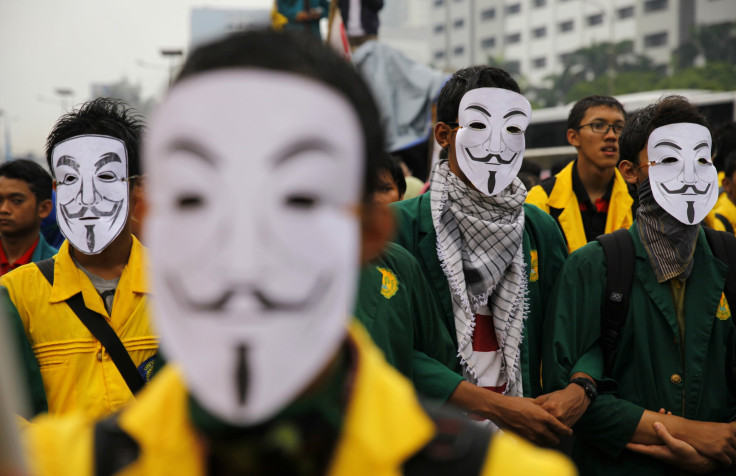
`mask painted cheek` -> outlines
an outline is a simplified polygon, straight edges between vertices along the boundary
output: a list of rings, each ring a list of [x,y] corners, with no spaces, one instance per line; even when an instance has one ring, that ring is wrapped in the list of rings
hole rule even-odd
[[[488,128],[484,130],[475,130],[468,128],[464,128],[457,132],[456,143],[462,147],[470,148],[479,146],[488,141],[489,133],[490,129]]]
[[[525,136],[522,134],[514,134],[504,131],[502,138],[506,148],[515,152],[519,152],[525,150]]]

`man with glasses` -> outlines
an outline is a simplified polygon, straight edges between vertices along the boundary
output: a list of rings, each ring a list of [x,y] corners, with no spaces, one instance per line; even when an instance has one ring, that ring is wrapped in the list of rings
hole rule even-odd
[[[583,98],[574,105],[568,117],[567,140],[577,151],[577,158],[556,175],[545,180],[530,191],[526,201],[537,206],[551,215],[559,225],[566,239],[569,251],[573,251],[602,234],[629,227],[633,222],[631,208],[633,202],[625,182],[616,168],[619,158],[618,139],[625,122],[625,112],[623,107],[614,97],[597,95]]]

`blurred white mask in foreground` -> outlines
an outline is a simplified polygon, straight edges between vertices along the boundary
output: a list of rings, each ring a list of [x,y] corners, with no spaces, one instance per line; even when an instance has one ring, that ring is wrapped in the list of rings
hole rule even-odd
[[[200,403],[212,413],[234,424],[252,424],[268,419],[297,397],[328,363],[344,339],[358,272],[360,225],[356,209],[362,189],[364,139],[358,117],[346,98],[319,82],[292,74],[244,68],[200,73],[174,86],[152,120],[144,156],[151,181],[151,211],[146,232],[150,240],[158,324],[165,353],[183,366],[188,388]]]
[[[649,164],[649,178],[654,199],[667,212],[681,222],[688,225],[696,224],[703,220],[714,206],[718,197],[718,186],[717,171],[711,160],[711,136],[708,129],[701,125],[690,123],[678,123],[660,127],[654,130],[649,137],[647,148]]]
[[[490,196],[496,195],[505,189],[515,178],[522,164],[525,142],[524,134],[531,118],[531,105],[525,97],[515,92],[500,88],[476,88],[465,93],[460,103],[458,114],[459,129],[455,138],[456,155],[459,167],[476,188],[484,194]]]
[[[57,201],[56,206],[57,218],[61,232],[74,248],[88,255],[99,254],[120,234],[126,222],[128,213],[129,189],[127,180],[128,160],[125,144],[119,139],[107,136],[93,135],[79,135],[58,143],[52,151],[53,176],[56,182]]]

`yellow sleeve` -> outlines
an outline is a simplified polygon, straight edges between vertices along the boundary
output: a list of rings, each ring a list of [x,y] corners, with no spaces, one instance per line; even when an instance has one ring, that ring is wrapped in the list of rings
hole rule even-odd
[[[43,415],[32,420],[30,425],[26,425],[21,434],[26,460],[29,465],[29,475],[34,476],[91,476],[93,472],[93,436],[94,424],[85,417],[73,414],[64,416],[57,416]]]
[[[549,210],[548,201],[549,198],[547,194],[541,186],[542,185],[536,185],[527,193],[526,203],[528,203],[536,206],[545,212],[549,214]]]
[[[572,462],[562,454],[558,452],[539,448],[517,436],[506,432],[504,433],[499,432],[491,441],[489,451],[481,473],[482,476],[500,475],[509,476],[576,476],[577,472]]]

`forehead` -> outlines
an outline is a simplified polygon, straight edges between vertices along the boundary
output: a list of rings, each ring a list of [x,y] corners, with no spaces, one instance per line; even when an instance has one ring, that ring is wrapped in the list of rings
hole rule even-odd
[[[662,142],[666,142],[674,144],[678,146],[684,151],[692,151],[698,146],[706,143],[709,149],[711,145],[711,136],[709,130],[705,127],[701,125],[692,123],[679,123],[667,125],[654,129],[650,135],[648,141],[648,145],[649,153],[653,153],[660,148],[656,145]]]
[[[607,106],[600,105],[598,106],[592,106],[585,111],[581,124],[586,124],[592,121],[601,120],[611,123],[625,120],[624,116],[620,109]]]
[[[54,147],[52,155],[52,165],[56,168],[56,160],[63,156],[67,156],[79,163],[85,163],[99,159],[101,155],[112,152],[117,154],[121,160],[125,160],[127,156],[124,143],[119,139],[108,136],[94,135],[79,135],[61,142]]]
[[[462,114],[469,106],[476,105],[481,105],[488,109],[492,109],[496,111],[507,111],[513,109],[518,109],[522,111],[529,117],[531,114],[531,107],[529,101],[523,96],[513,91],[501,88],[477,88],[469,91],[464,94],[461,100],[459,108],[459,114]]]
[[[6,176],[0,176],[0,192],[7,194],[11,194],[18,193],[22,194],[31,195],[32,193],[29,183],[24,180],[15,178],[11,178]]]
[[[265,162],[278,160],[296,146],[326,151],[344,162],[356,162],[361,167],[364,140],[358,117],[350,103],[334,90],[307,78],[292,74],[250,69],[232,69],[205,73],[186,79],[174,87],[158,110],[151,123],[146,158],[153,170],[162,161],[158,158],[169,156],[181,143],[196,143],[213,163],[242,168],[257,167]]]

